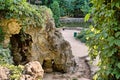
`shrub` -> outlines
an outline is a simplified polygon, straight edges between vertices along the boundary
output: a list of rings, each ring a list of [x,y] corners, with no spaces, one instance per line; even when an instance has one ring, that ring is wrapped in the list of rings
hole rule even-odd
[[[33,5],[30,5],[30,4],[25,1],[27,0],[0,0],[0,6],[1,4],[0,9],[0,21],[3,17],[4,18],[8,19],[13,18],[17,20],[18,20],[22,27],[28,27],[30,26],[37,27],[35,26],[39,27],[43,26],[45,22],[44,22],[46,18],[44,15],[46,14],[42,13],[41,14],[41,10],[45,9],[44,10],[48,8],[42,6],[42,7],[37,6]]]
[[[8,49],[3,49],[1,45],[0,46],[0,64],[5,63],[13,64],[13,62],[10,50],[9,51],[9,47]]]
[[[91,59],[95,59],[98,55],[99,57],[99,63],[98,65],[100,69],[97,73],[95,77],[93,78],[96,80],[120,80],[120,1],[118,0],[92,0],[93,4],[92,14],[94,22],[94,26],[91,26],[90,30],[88,31],[94,33],[91,35],[89,35],[88,43],[87,43],[89,47]]]
[[[0,65],[9,69],[10,71],[9,79],[12,80],[19,80],[20,77],[22,73],[23,68],[24,67],[20,65],[18,66],[14,66],[13,63],[12,56],[9,54],[11,53],[9,49],[3,49],[1,45],[0,46]]]
[[[78,39],[82,42],[85,43],[86,41],[86,30],[82,30],[79,34],[78,32],[77,39]]]

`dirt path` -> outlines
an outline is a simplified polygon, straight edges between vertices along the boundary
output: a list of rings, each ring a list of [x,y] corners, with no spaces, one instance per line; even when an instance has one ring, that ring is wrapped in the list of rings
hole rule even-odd
[[[83,57],[88,55],[88,48],[84,45],[86,44],[82,43],[74,38],[74,32],[81,32],[77,30],[61,30],[62,35],[65,39],[66,40],[71,44],[71,46],[72,52],[75,57]]]

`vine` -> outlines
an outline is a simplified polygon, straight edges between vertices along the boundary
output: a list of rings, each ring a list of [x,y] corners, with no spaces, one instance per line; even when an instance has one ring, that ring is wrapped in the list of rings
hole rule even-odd
[[[98,65],[100,69],[97,73],[94,78],[96,80],[119,80],[120,78],[120,1],[118,0],[92,0],[93,5],[92,14],[94,22],[94,26],[91,26],[90,29],[87,33],[88,33],[88,38],[87,36],[88,41],[87,44],[89,47],[91,59],[95,59],[98,55],[99,57],[99,63]],[[90,32],[90,36],[89,34]]]
[[[1,4],[0,9],[0,17],[1,17],[0,19],[5,18],[5,19],[9,19],[14,18],[18,20],[22,27],[27,27],[32,26],[37,27],[35,26],[39,27],[44,26],[45,20],[46,18],[44,13],[43,13],[47,8],[48,10],[48,8],[44,6],[40,6],[32,5],[26,2],[26,0],[0,0],[0,6]]]

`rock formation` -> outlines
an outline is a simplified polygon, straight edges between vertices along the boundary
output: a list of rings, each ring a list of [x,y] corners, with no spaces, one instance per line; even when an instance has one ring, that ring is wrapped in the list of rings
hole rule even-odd
[[[43,78],[44,71],[41,66],[39,62],[37,61],[32,61],[34,62],[30,62],[26,64],[22,75],[20,79],[21,80],[38,80]]]
[[[3,23],[4,24],[1,24],[4,31],[6,33],[5,38],[4,44],[6,48],[8,45],[10,40],[11,48],[11,50],[14,62],[17,65],[21,64],[25,64],[31,61],[39,61],[41,64],[45,72],[59,71],[62,72],[68,72],[71,66],[72,67],[74,64],[73,57],[70,44],[66,41],[64,39],[61,34],[55,27],[54,21],[51,14],[50,14],[48,10],[46,10],[42,11],[46,14],[45,26],[44,24],[42,27],[37,27],[29,26],[24,32],[21,28],[20,24],[17,23],[17,20],[12,19],[8,20],[4,20]],[[8,26],[6,27],[3,26]]]
[[[9,78],[10,70],[7,68],[0,66],[0,80],[8,80]]]
[[[14,73],[11,73],[14,71],[12,70],[11,71],[10,66],[9,69],[6,67],[9,67],[7,66],[5,67],[4,65],[4,67],[0,66],[0,80],[15,80],[13,78],[17,79],[16,80],[20,79],[18,80],[38,80],[43,78],[44,70],[43,71],[42,67],[38,61],[33,61],[31,62],[30,62],[25,65],[23,70],[21,72],[23,73],[19,74],[19,75],[20,76],[13,76],[15,77],[12,76],[13,74],[18,75],[18,74]],[[12,68],[13,68],[13,66],[11,67]]]

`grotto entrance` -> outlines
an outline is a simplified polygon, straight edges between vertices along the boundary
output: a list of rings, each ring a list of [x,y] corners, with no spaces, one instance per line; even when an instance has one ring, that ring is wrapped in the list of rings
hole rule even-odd
[[[19,34],[12,35],[12,37],[10,39],[11,48],[10,48],[12,53],[13,59],[15,65],[21,64],[25,64],[30,61],[31,51],[32,37],[28,34],[27,34],[22,31],[21,30]]]

